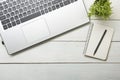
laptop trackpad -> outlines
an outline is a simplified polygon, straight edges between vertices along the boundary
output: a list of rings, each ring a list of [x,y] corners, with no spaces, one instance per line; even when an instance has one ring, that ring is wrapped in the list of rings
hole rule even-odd
[[[25,36],[28,42],[38,41],[37,40],[47,37],[48,35],[49,37],[49,32],[48,27],[44,19],[40,19],[35,21],[34,21],[30,23],[29,23],[22,28]]]

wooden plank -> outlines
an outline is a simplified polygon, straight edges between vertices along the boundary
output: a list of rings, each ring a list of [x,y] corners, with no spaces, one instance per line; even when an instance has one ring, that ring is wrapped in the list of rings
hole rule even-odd
[[[111,20],[115,19],[119,19],[120,21],[120,14],[119,16],[120,12],[120,8],[119,4],[120,6],[120,1],[118,0],[110,0],[112,3],[111,7],[112,7],[113,12],[110,18]],[[85,5],[86,5],[87,10],[88,12],[91,5],[92,5],[95,0],[84,0]],[[92,19],[98,19],[100,18],[92,17]]]
[[[110,18],[113,19],[119,19],[120,21],[120,14],[119,16],[120,12],[120,1],[118,0],[110,0],[112,3],[111,7],[112,6],[113,13]]]
[[[119,80],[120,78],[119,73],[120,75],[120,64],[1,64],[0,67],[0,73],[1,71],[0,78],[2,80]]]
[[[120,62],[120,42],[112,42],[111,47],[109,52],[108,61],[109,62]]]
[[[120,58],[119,55],[120,57],[119,51],[120,53],[119,47],[120,49],[120,42],[113,42],[111,46],[109,56],[107,61],[102,61],[95,59],[87,57],[85,57],[83,53],[85,45],[85,42],[47,42],[47,43],[40,45],[37,46],[22,52],[19,54],[13,55],[15,56],[8,55],[4,47],[1,47],[1,44],[0,47],[0,63],[69,63],[73,62],[71,63],[84,62],[100,62],[104,63],[111,62],[120,62]]]
[[[83,42],[49,42],[45,43],[41,45],[35,46],[37,47],[32,47],[32,48],[22,52],[19,54],[15,55],[11,56],[13,55],[8,55],[4,47],[2,46],[4,45],[0,45],[0,63],[23,63],[27,62],[29,63],[38,62],[42,62],[40,63],[45,62],[74,62],[79,60],[80,59],[80,55],[82,55],[85,43]]]
[[[60,62],[64,63],[65,62],[101,62],[105,63],[104,61],[100,61],[95,59],[84,57],[83,52],[85,46],[85,42],[87,38],[87,36],[89,29],[89,25],[85,25],[84,27],[81,27],[77,29],[72,31],[67,34],[62,35],[56,38],[51,40],[51,41],[45,43],[29,49],[16,55],[12,56],[7,54],[5,47],[0,43],[0,63],[47,63]],[[119,51],[120,43],[120,38],[119,34],[120,28],[120,21],[108,21],[92,20],[92,22],[95,22],[106,25],[113,27],[115,29],[115,33],[113,39],[114,43],[113,41],[110,51],[109,57],[107,61],[105,62],[120,62],[119,54],[120,50]],[[84,0],[88,3],[89,1],[88,1]],[[90,0],[91,3],[93,1],[91,0]],[[0,40],[1,42],[1,38]]]

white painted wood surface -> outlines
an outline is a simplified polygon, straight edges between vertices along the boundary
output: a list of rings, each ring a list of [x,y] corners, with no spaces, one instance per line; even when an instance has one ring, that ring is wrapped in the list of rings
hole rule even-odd
[[[89,25],[84,26],[70,32],[66,34],[60,36],[49,41],[31,48],[25,51],[15,55],[14,56],[8,55],[3,45],[0,42],[0,80],[41,80],[39,79],[44,80],[120,80],[120,75],[119,77],[120,71],[120,35],[119,37],[120,31],[120,1],[118,0],[111,0],[113,8],[113,13],[109,20],[107,21],[99,20],[98,18],[92,17],[92,22],[100,23],[114,28],[115,30],[109,53],[108,60],[106,61],[102,61],[86,57],[83,55],[83,51],[85,46],[85,42],[86,42],[89,29]],[[88,11],[90,6],[92,4],[94,0],[84,0],[84,1]],[[5,64],[5,63],[9,63],[10,64]],[[1,42],[1,38],[0,40]]]
[[[0,79],[3,80],[119,80],[120,78],[119,74],[120,72],[120,64],[113,64],[115,65],[111,64],[26,64],[28,65],[24,64],[8,64],[8,65],[4,64],[2,65],[0,65],[0,72],[1,70]],[[9,66],[9,69],[8,67]]]

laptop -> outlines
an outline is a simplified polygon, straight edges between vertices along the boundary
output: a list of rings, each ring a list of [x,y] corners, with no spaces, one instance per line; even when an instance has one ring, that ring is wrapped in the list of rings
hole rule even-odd
[[[8,54],[12,54],[18,52],[31,46],[41,42],[48,39],[65,32],[80,26],[89,22],[89,18],[88,18],[86,10],[84,4],[83,0],[0,0],[0,32],[2,40],[7,50]]]

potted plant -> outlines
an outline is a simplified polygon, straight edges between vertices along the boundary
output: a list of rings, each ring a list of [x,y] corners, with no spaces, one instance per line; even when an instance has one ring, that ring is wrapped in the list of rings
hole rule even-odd
[[[88,13],[89,17],[90,17],[94,15],[94,16],[99,17],[103,19],[108,19],[112,13],[112,9],[110,0],[95,0],[93,4],[91,6],[89,10],[89,15]]]

